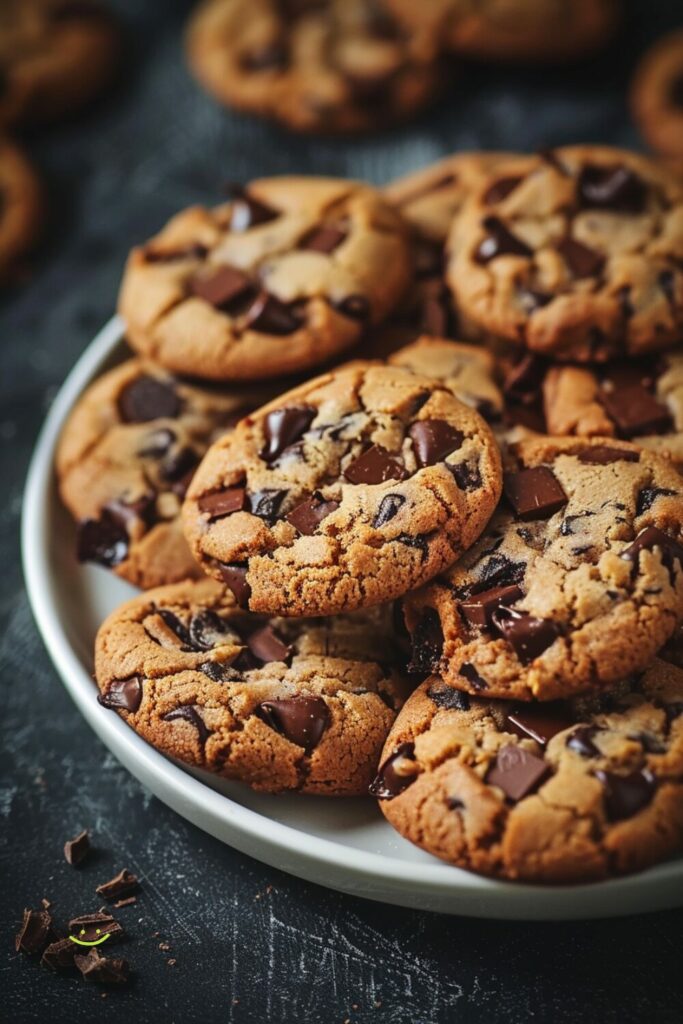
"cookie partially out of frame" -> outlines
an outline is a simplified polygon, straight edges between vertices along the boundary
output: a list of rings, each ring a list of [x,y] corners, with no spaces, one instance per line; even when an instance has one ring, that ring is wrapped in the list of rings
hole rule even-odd
[[[668,34],[659,40],[646,52],[636,71],[631,89],[631,104],[634,116],[644,137],[652,147],[668,157],[683,158],[683,29]]]
[[[39,232],[42,208],[42,190],[34,170],[26,157],[18,147],[6,140],[0,140],[0,282],[9,282],[21,269],[21,261]]]

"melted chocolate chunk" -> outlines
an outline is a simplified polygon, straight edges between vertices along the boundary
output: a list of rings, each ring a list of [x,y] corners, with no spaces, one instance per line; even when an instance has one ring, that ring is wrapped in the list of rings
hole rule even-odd
[[[473,664],[466,662],[460,666],[459,675],[468,681],[474,689],[480,691],[488,689],[488,684],[484,678],[479,673]]]
[[[506,586],[500,586],[474,594],[460,604],[460,610],[465,619],[471,624],[483,628],[488,628],[491,624],[491,617],[493,612],[501,607],[513,604],[523,596],[521,589],[515,584]]]
[[[377,775],[369,787],[369,794],[380,800],[386,800],[393,799],[405,790],[416,779],[420,769],[414,757],[414,743],[402,743],[394,751],[382,764]]]
[[[226,619],[221,618],[216,612],[210,609],[204,609],[193,614],[189,624],[189,637],[194,649],[200,651],[208,651],[219,645],[231,642],[240,643],[240,638]]]
[[[251,587],[247,581],[248,563],[217,563],[221,578],[231,591],[239,606],[243,608],[247,608],[251,593]]]
[[[444,710],[453,710],[466,711],[470,709],[470,699],[468,694],[445,684],[439,683],[431,686],[427,691],[427,696],[440,708]]]
[[[264,520],[267,524],[272,526],[278,517],[280,507],[288,492],[287,490],[265,489],[265,490],[251,494],[249,500],[251,513],[256,516]]]
[[[230,215],[229,230],[236,232],[242,232],[260,224],[266,223],[277,218],[279,213],[251,196],[241,188],[233,201]]]
[[[303,324],[303,318],[298,311],[264,290],[257,295],[245,315],[246,326],[252,330],[275,336],[284,336],[295,332]]]
[[[483,568],[481,578],[471,586],[470,593],[479,593],[487,589],[491,586],[508,586],[522,583],[528,565],[523,562],[514,562],[502,554],[493,554]]]
[[[197,503],[200,512],[207,515],[210,522],[244,509],[246,502],[246,489],[242,486],[226,488],[222,490],[207,494],[199,498]]]
[[[119,394],[117,404],[120,417],[124,423],[142,423],[163,418],[177,418],[182,408],[182,403],[173,385],[150,376],[139,376],[126,385]]]
[[[411,632],[412,658],[408,666],[408,672],[418,674],[427,674],[437,670],[443,653],[444,638],[439,616],[436,610],[432,608],[426,608],[421,611],[419,619]]]
[[[98,695],[98,701],[103,707],[115,710],[119,709],[134,713],[139,709],[143,697],[142,678],[137,675],[124,679],[112,681],[106,693]]]
[[[473,465],[469,463],[457,463],[459,464],[445,463],[446,467],[452,474],[458,486],[461,490],[470,492],[479,489],[482,485],[482,477],[478,466]]]
[[[614,422],[619,434],[626,438],[650,434],[664,433],[673,429],[673,422],[668,409],[657,401],[640,383],[627,386],[617,387],[613,390],[601,389],[599,398],[607,413]]]
[[[577,183],[578,199],[582,208],[594,208],[635,214],[644,211],[647,198],[647,186],[633,171],[622,165],[600,166],[588,164],[582,168]]]
[[[601,752],[593,741],[593,739],[599,730],[597,726],[578,726],[566,740],[566,746],[583,757],[590,758],[601,756]]]
[[[287,662],[291,655],[293,650],[278,634],[272,625],[267,624],[249,634],[247,641],[249,652],[262,663],[279,662]]]
[[[486,232],[485,236],[479,244],[474,255],[475,261],[481,264],[485,264],[496,257],[504,255],[517,255],[529,258],[533,255],[532,249],[512,233],[498,217],[488,216],[483,219],[483,226]]]
[[[84,830],[75,837],[64,844],[64,855],[68,864],[72,866],[77,866],[85,860],[91,850],[88,831]]]
[[[508,712],[506,716],[506,728],[524,738],[529,737],[545,747],[551,738],[571,725],[572,719],[566,705],[561,702],[548,702],[538,705],[519,705]]]
[[[483,197],[484,202],[488,205],[494,204],[503,201],[523,180],[522,176],[507,176],[497,180],[488,188]]]
[[[568,499],[560,483],[548,467],[540,466],[505,474],[504,483],[504,492],[514,511],[516,516],[524,521],[549,518],[567,503]]]
[[[86,562],[91,561],[109,568],[117,566],[127,558],[129,545],[129,536],[125,527],[104,508],[100,519],[87,519],[80,522],[78,526],[77,543],[77,558],[79,562]]]
[[[622,776],[608,771],[597,771],[595,775],[603,785],[605,810],[609,821],[615,821],[624,820],[632,817],[648,805],[653,799],[657,786],[657,780],[649,770],[645,769]]]
[[[638,462],[640,457],[639,452],[625,450],[605,445],[600,445],[588,449],[578,454],[578,461],[584,464],[606,465],[621,461],[630,462]]]
[[[491,623],[505,640],[510,643],[522,664],[528,664],[545,651],[560,635],[559,627],[552,620],[536,618],[526,613],[510,608],[500,607],[492,611]]]
[[[232,667],[238,659],[237,658],[228,663],[224,662],[208,661],[204,662],[199,666],[199,670],[214,682],[219,683],[236,681],[240,678],[240,674],[236,669]]]
[[[567,236],[557,244],[556,249],[563,258],[574,278],[581,279],[592,277],[598,277],[602,272],[605,262],[605,257],[572,238]]]
[[[176,614],[165,608],[158,608],[157,611],[167,628],[173,632],[180,642],[185,651],[191,651],[195,649],[188,630]]]
[[[193,295],[202,299],[214,307],[223,311],[229,311],[238,307],[239,303],[254,292],[254,287],[249,277],[242,272],[229,266],[223,266],[196,276],[191,283],[191,290]]]
[[[306,432],[317,415],[317,410],[310,406],[292,406],[270,412],[265,418],[263,427],[266,443],[260,454],[260,458],[269,463],[273,462],[286,448],[300,439]]]
[[[316,491],[294,508],[285,518],[289,521],[301,535],[309,536],[314,534],[322,521],[329,515],[338,509],[340,503],[332,500],[326,501],[320,492]]]
[[[331,717],[326,703],[321,697],[294,697],[289,699],[269,700],[259,704],[256,713],[264,722],[291,742],[305,749],[308,754],[318,745],[325,729],[330,725]]]
[[[621,553],[621,558],[634,562],[634,572],[637,568],[640,552],[644,550],[653,551],[656,547],[661,551],[662,564],[668,568],[673,580],[674,568],[674,560],[679,562],[679,572],[683,564],[683,547],[677,540],[658,528],[650,526],[640,531],[631,545]]]
[[[429,466],[444,460],[454,451],[460,448],[464,439],[464,434],[443,420],[425,419],[413,423],[409,430],[409,435],[413,442],[413,448],[419,467]]]
[[[366,321],[370,319],[371,309],[369,301],[364,295],[350,295],[335,304],[335,308],[343,315],[351,319],[362,321]]]
[[[664,488],[653,487],[641,489],[637,496],[636,509],[636,515],[640,516],[651,509],[658,497],[665,497],[676,496],[677,492],[673,490]]]
[[[177,484],[182,482],[183,492],[189,485],[189,478],[193,475],[199,460],[197,453],[192,448],[183,447],[165,457],[161,463],[159,469],[160,476],[165,481]]]
[[[343,243],[347,236],[347,232],[342,228],[337,227],[333,225],[321,225],[308,233],[301,241],[300,247],[305,250],[326,254],[333,252],[339,245]]]
[[[396,480],[406,479],[407,473],[400,456],[393,455],[386,449],[379,445],[374,444],[368,448],[345,469],[344,476],[351,484],[379,484],[391,479]]]
[[[550,773],[550,766],[541,758],[516,745],[507,745],[499,750],[496,760],[486,775],[486,782],[502,789],[506,797],[515,803],[535,791]]]
[[[402,533],[392,540],[394,542],[401,543],[409,547],[415,548],[421,552],[421,561],[423,562],[429,557],[429,542],[428,535],[423,534],[413,535]]]
[[[172,710],[161,716],[163,720],[171,722],[181,720],[187,722],[196,729],[200,743],[204,745],[211,734],[211,730],[207,726],[195,705],[183,705]]]
[[[373,521],[373,527],[376,529],[380,528],[392,520],[398,513],[405,503],[406,499],[403,495],[390,493],[383,497]]]

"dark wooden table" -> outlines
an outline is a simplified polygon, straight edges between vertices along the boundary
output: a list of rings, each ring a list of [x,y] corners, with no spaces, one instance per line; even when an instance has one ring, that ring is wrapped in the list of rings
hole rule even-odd
[[[522,1021],[679,1022],[683,1017],[680,910],[614,921],[564,924],[495,923],[405,911],[335,894],[264,867],[216,842],[161,805],[118,765],[81,719],[55,675],[33,623],[22,584],[18,542],[23,483],[31,449],[45,410],[74,361],[113,310],[122,264],[130,246],[155,231],[178,207],[217,200],[223,182],[285,172],[352,175],[380,182],[456,148],[532,148],[579,140],[639,145],[623,97],[634,56],[651,37],[683,20],[679,0],[632,3],[625,32],[610,54],[571,69],[540,72],[468,68],[433,113],[398,131],[352,142],[293,138],[270,126],[221,110],[200,92],[183,67],[179,34],[189,6],[184,0],[118,0],[128,28],[127,55],[117,88],[86,115],[25,140],[48,184],[51,211],[48,232],[29,284],[2,300],[0,433],[2,502],[0,540],[2,644],[0,816],[0,905],[4,935],[0,965],[0,1019],[17,1024],[24,1021],[271,1022],[379,1024]],[[97,908],[94,886],[125,865],[145,879],[138,904],[118,912],[131,937],[120,950],[136,966],[136,981],[128,990],[106,994],[76,978],[55,977],[13,950],[13,936],[23,908],[50,897],[60,917]],[[65,865],[61,851],[64,840],[87,825],[99,852],[79,872]]]

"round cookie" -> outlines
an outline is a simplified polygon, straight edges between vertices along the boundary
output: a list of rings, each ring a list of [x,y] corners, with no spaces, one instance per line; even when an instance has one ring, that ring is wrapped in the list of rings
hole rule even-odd
[[[107,10],[95,0],[3,0],[0,10],[0,65],[2,69],[2,89],[0,93],[0,125],[49,121],[71,112],[95,96],[111,77],[119,46],[119,35],[113,20]]]
[[[578,58],[602,46],[610,37],[617,21],[617,5],[615,0],[420,0],[386,0],[401,21],[408,26],[437,34],[444,46],[466,56],[491,60],[510,61],[517,60],[545,62]]]
[[[664,36],[648,50],[638,66],[631,88],[631,104],[634,116],[644,137],[653,148],[670,157],[683,157],[683,29]]]
[[[0,141],[0,281],[11,280],[16,274],[17,264],[30,246],[38,232],[42,206],[41,188],[33,169],[21,150],[7,140]]]
[[[434,855],[463,868],[498,877],[544,883],[578,883],[638,871],[683,851],[683,671],[656,659],[641,677],[632,677],[611,692],[596,698],[541,705],[522,705],[471,698],[432,676],[409,698],[387,738],[380,771],[371,788],[388,820],[403,836]]]
[[[222,103],[279,121],[294,130],[304,132],[341,133],[368,131],[406,118],[431,99],[445,77],[435,38],[423,31],[407,32],[392,18],[382,0],[283,0],[206,0],[191,18],[187,34],[187,49],[190,66],[201,84]]]
[[[547,370],[543,383],[545,414],[549,433],[559,435],[622,437],[671,459],[679,470],[683,469],[683,355],[675,352],[664,355],[658,359],[635,360],[598,367],[568,366],[552,366]]]
[[[298,371],[325,362],[357,342],[365,328],[383,319],[398,301],[410,278],[411,260],[406,231],[400,218],[375,190],[361,184],[330,178],[284,177],[254,181],[246,188],[234,187],[232,200],[211,210],[195,206],[180,213],[149,243],[131,251],[121,289],[119,308],[128,328],[128,338],[135,349],[173,371],[214,379],[261,379]]]
[[[122,718],[155,748],[184,762],[271,792],[290,790],[333,796],[365,794],[373,776],[386,735],[409,689],[395,666],[401,659],[388,608],[330,619],[269,620],[238,609],[229,591],[214,581],[204,580],[155,589],[123,605],[106,620],[97,635],[95,665],[101,705],[119,712]]]
[[[505,500],[477,544],[451,569],[405,599],[405,619],[413,644],[414,669],[439,672],[450,685],[479,696],[520,700],[552,700],[607,687],[630,673],[644,669],[683,619],[683,480],[668,461],[626,442],[604,439],[536,438],[512,445],[506,454]]]
[[[601,361],[624,354],[639,355],[671,347],[680,340],[683,321],[683,181],[648,158],[622,150],[593,146],[576,146],[502,163],[455,220],[448,244],[450,254],[447,277],[459,308],[482,328],[536,352],[562,360]]]
[[[292,616],[331,614],[388,601],[427,580],[453,562],[482,532],[499,498],[501,482],[500,456],[488,426],[478,413],[459,402],[443,385],[400,368],[358,364],[320,377],[287,393],[243,421],[233,434],[222,438],[209,450],[192,483],[183,510],[184,528],[193,552],[206,572],[229,584],[238,600],[253,611]]]
[[[174,379],[168,373],[138,359],[130,359],[102,376],[87,390],[74,409],[64,429],[57,452],[56,467],[61,497],[79,524],[77,547],[78,560],[95,562],[113,569],[116,574],[144,588],[202,575],[181,532],[180,507],[189,479],[211,442],[267,397],[265,392],[230,393],[227,389],[212,389]]]

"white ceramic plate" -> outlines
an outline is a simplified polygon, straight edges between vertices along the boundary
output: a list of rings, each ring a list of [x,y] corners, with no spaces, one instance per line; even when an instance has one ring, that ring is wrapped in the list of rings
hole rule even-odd
[[[104,327],[69,375],[52,406],[39,439],[30,468],[23,507],[22,544],[27,589],[36,620],[54,664],[72,698],[97,735],[141,783],[182,816],[224,842],[264,862],[311,881],[360,896],[389,903],[478,917],[521,919],[568,919],[621,915],[683,904],[683,860],[678,860],[623,879],[575,887],[534,886],[489,880],[438,862],[395,834],[371,800],[327,800],[292,795],[275,797],[251,792],[248,788],[181,767],[151,748],[117,716],[99,706],[91,674],[94,635],[103,617],[135,591],[104,569],[75,563],[75,528],[57,498],[53,467],[56,442],[68,412],[85,387],[110,364],[124,357],[121,322],[115,318]]]

